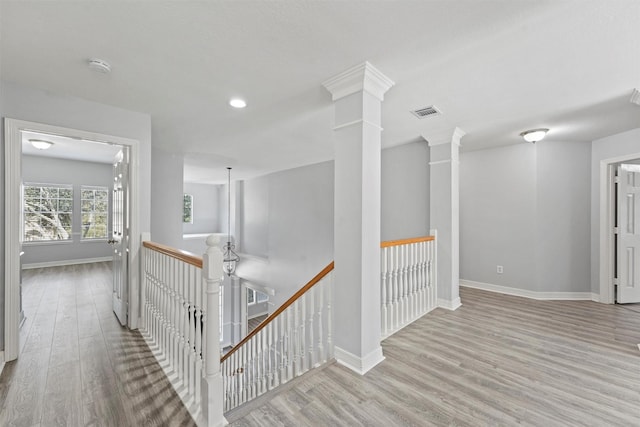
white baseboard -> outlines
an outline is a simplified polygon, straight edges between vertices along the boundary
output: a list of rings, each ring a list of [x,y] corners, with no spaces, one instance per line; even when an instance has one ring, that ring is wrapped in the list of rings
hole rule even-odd
[[[0,351],[0,375],[1,375],[5,365],[4,351]]]
[[[362,357],[357,356],[347,351],[336,346],[334,346],[334,356],[337,362],[342,365],[361,375],[363,375],[385,359],[382,352],[382,348],[380,346],[366,356]]]
[[[111,260],[113,259],[110,255],[109,257],[87,258],[83,259],[67,260],[53,261],[47,262],[23,264],[21,269],[30,269],[52,267],[72,265],[92,263],[113,261]]]
[[[448,310],[453,311],[460,307],[462,305],[460,297],[458,297],[452,301],[442,299],[438,299],[437,302],[437,306]]]
[[[599,298],[598,294],[587,292],[545,292],[533,291],[509,287],[487,283],[467,280],[460,280],[460,286],[488,291],[538,300],[586,300],[599,301]]]

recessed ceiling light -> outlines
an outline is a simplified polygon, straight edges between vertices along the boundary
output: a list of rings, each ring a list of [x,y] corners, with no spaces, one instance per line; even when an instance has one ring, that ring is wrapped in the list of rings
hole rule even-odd
[[[29,141],[33,147],[34,147],[39,150],[44,150],[49,149],[53,144],[54,146],[53,142],[45,140],[37,139],[29,139]]]
[[[233,98],[229,101],[229,105],[233,106],[232,107],[240,109],[241,108],[245,108],[247,104],[246,103],[243,99],[237,98]]]
[[[531,143],[535,143],[543,139],[546,135],[546,133],[550,130],[546,128],[541,128],[539,129],[535,129],[522,132],[520,134],[524,139],[526,141]]]
[[[111,69],[111,67],[109,63],[101,59],[94,58],[89,60],[88,61],[88,66],[90,70],[105,74],[106,74],[110,73]]]

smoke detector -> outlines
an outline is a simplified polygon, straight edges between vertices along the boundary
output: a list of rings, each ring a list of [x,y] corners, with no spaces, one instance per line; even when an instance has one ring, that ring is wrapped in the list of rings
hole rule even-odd
[[[433,106],[430,106],[414,110],[411,111],[412,114],[418,118],[421,119],[428,117],[431,117],[436,116],[442,114],[442,112],[436,107],[432,105]]]
[[[101,73],[106,74],[110,73],[111,69],[111,67],[109,63],[101,59],[94,58],[89,60],[88,61],[88,68],[93,71]]]

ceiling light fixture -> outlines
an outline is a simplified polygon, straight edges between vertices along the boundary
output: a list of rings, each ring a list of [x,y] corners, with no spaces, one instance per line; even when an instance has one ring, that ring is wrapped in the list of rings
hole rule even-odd
[[[240,108],[245,108],[247,104],[245,103],[247,102],[242,99],[238,98],[233,98],[229,101],[229,105],[230,105],[235,108],[242,109]]]
[[[546,135],[549,130],[549,129],[545,128],[541,128],[539,129],[535,129],[522,132],[520,134],[524,139],[526,141],[531,143],[535,143],[543,139]]]
[[[230,176],[232,167],[227,167],[228,173],[228,239],[224,247],[223,258],[223,269],[226,274],[230,277],[235,271],[237,262],[239,262],[239,257],[234,251],[235,246],[231,242],[231,231],[230,227],[231,217],[231,187],[230,185],[231,181]]]
[[[54,143],[50,141],[38,139],[29,139],[29,141],[33,147],[39,150],[46,150],[50,148]]]
[[[111,69],[111,67],[109,63],[101,59],[94,58],[88,60],[88,66],[90,70],[104,74],[106,74],[110,73]]]

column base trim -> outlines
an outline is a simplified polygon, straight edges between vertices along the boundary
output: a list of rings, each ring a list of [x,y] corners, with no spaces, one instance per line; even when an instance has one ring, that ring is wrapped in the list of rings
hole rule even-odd
[[[462,305],[460,297],[456,297],[453,301],[442,299],[438,299],[437,302],[438,307],[446,309],[451,311],[455,311],[457,309]]]
[[[367,374],[367,372],[385,359],[382,350],[380,346],[365,356],[364,357],[360,357],[336,346],[334,348],[334,356],[337,362],[342,365],[361,375]]]

